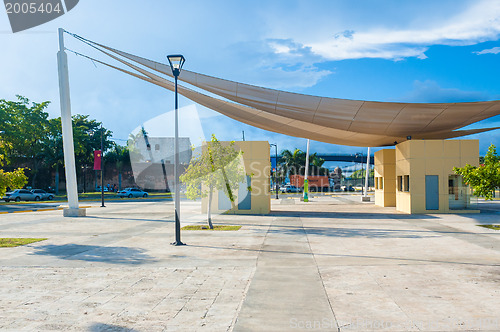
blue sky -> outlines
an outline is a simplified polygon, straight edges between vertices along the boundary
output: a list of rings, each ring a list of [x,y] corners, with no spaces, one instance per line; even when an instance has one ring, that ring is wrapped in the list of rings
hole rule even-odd
[[[180,53],[186,55],[186,69],[237,81],[308,94],[342,98],[385,101],[428,102],[456,102],[500,99],[500,1],[445,1],[332,1],[234,1],[182,1],[82,0],[73,10],[56,20],[21,33],[12,34],[5,11],[0,9],[0,40],[2,47],[0,54],[0,98],[13,99],[17,93],[36,101],[52,100],[49,110],[51,116],[59,116],[59,110],[56,56],[58,45],[56,29],[60,27],[95,41],[154,60],[165,62],[167,54]],[[174,100],[171,92],[90,62],[68,53],[73,114],[88,114],[102,122],[114,132],[115,139],[126,139],[132,130],[146,121],[172,109]],[[238,123],[210,110],[199,108],[205,134],[214,133],[222,140],[239,140],[243,129],[247,140],[267,140],[278,143],[280,148],[305,148],[305,140],[267,132]],[[310,149],[318,152],[341,153],[365,152],[366,148],[349,147],[313,142]],[[480,139],[481,153],[492,143],[500,146],[500,130],[469,137]],[[68,37],[66,47],[83,53],[93,54],[90,48]],[[498,117],[473,126],[500,126]],[[192,105],[191,101],[181,98],[181,106]]]

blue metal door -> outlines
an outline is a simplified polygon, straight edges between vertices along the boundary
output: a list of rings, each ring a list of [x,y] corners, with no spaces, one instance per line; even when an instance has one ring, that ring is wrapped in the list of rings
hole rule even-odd
[[[238,193],[238,210],[250,210],[251,208],[251,194],[249,190],[248,191],[248,187],[251,187],[251,178],[250,176],[246,176],[246,181],[240,183]]]
[[[439,210],[439,176],[437,175],[426,175],[425,182],[425,191],[426,193],[425,197],[426,201],[426,210]]]

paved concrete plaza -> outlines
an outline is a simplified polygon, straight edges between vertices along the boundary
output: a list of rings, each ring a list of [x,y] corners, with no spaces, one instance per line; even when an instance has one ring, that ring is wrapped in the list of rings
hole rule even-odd
[[[172,204],[168,202],[135,202],[109,203],[106,208],[93,207],[87,210],[87,218],[62,218],[62,211],[0,214],[0,237],[46,237],[46,241],[15,248],[0,248],[0,331],[290,331],[299,330],[352,331],[455,331],[467,330],[500,331],[500,232],[483,228],[476,224],[500,223],[500,206],[495,203],[482,205],[489,209],[480,214],[446,215],[408,215],[360,201],[360,196],[328,196],[314,197],[309,204],[294,199],[273,200],[271,216],[215,216],[215,224],[243,225],[240,230],[223,232],[183,231],[182,239],[188,245],[179,247],[169,245],[173,240]],[[203,219],[197,203],[183,202],[182,219],[184,224],[201,223]]]

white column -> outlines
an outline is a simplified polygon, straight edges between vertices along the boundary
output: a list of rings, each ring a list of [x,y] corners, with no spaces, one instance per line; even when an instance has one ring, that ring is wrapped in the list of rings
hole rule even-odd
[[[370,166],[370,147],[368,147],[367,158],[366,166],[365,179],[365,188],[364,197],[368,197],[369,178]]]
[[[71,112],[69,82],[68,67],[67,56],[65,52],[63,34],[63,29],[59,27],[59,45],[60,49],[57,55],[58,64],[59,86],[60,95],[61,115],[62,130],[64,159],[65,165],[66,185],[69,209],[63,210],[63,215],[72,217],[85,215],[85,209],[79,209],[77,186],[76,172],[73,137]]]
[[[307,139],[306,157],[305,168],[304,187],[304,191],[303,196],[304,202],[308,202],[308,193],[309,189],[308,182],[308,175],[309,157],[309,153],[310,141],[311,140]]]

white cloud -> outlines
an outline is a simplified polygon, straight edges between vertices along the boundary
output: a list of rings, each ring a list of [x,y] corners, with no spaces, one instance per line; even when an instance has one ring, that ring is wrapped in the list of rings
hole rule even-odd
[[[320,70],[313,66],[300,65],[296,70],[287,70],[284,68],[279,66],[271,68],[264,68],[260,69],[258,77],[255,78],[255,84],[278,89],[284,89],[292,87],[299,88],[305,88],[313,86],[319,82],[319,81],[333,72],[326,70]]]
[[[475,91],[466,91],[453,88],[443,88],[436,82],[431,80],[421,81],[416,80],[414,83],[414,89],[404,97],[397,100],[400,101],[410,102],[439,103],[468,102],[473,102],[492,99],[489,95],[483,92]]]
[[[485,49],[481,51],[476,52],[472,52],[478,55],[489,54],[496,54],[500,53],[500,47],[494,47],[490,49]]]
[[[500,1],[485,0],[476,2],[464,11],[446,19],[436,22],[428,22],[418,27],[396,30],[392,27],[360,28],[355,31],[351,30],[335,33],[326,39],[309,42],[305,40],[295,40],[313,53],[319,55],[325,59],[332,60],[367,58],[399,59],[411,57],[426,58],[425,51],[432,45],[449,45],[460,46],[471,45],[490,40],[496,40],[500,34]],[[281,48],[276,50],[283,54],[286,48]]]
[[[224,78],[267,87],[279,89],[299,89],[311,87],[318,83],[322,79],[332,73],[330,70],[320,69],[313,64],[323,61],[320,57],[310,52],[310,49],[289,39],[264,39],[266,40],[247,43],[236,43],[232,45],[235,52],[231,54],[230,58],[238,59],[239,70],[236,77],[226,75]]]

